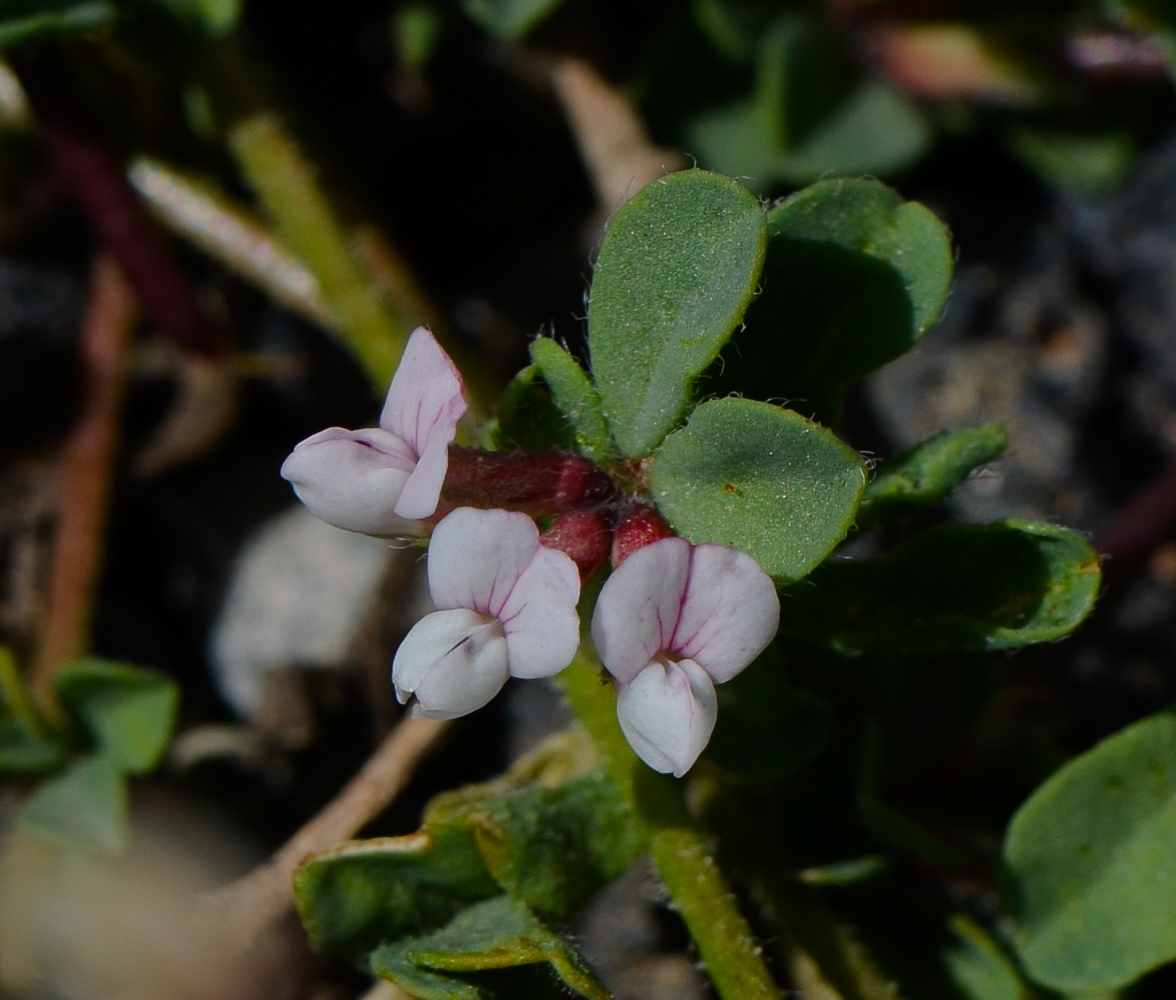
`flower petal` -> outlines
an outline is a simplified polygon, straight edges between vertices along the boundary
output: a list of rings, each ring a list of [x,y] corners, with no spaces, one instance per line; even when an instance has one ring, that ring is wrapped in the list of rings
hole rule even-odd
[[[595,610],[591,630],[593,641],[604,665],[623,685],[631,682],[659,651],[668,649],[678,621],[682,601],[685,595],[690,563],[690,543],[681,538],[669,538],[644,547],[631,554],[608,579],[602,588]]]
[[[507,648],[501,626],[472,611],[455,609],[431,613],[419,621],[405,637],[394,658],[392,676],[398,700],[405,704],[415,694],[414,717],[452,719],[469,713],[487,704],[502,687],[508,676]]]
[[[702,666],[716,684],[730,680],[755,659],[775,636],[779,621],[779,601],[774,584],[753,558],[736,549],[709,543],[692,547],[689,580],[677,625],[669,650]]]
[[[429,517],[436,511],[448,468],[448,447],[453,438],[438,434],[429,440],[414,469],[408,478],[395,506],[395,513],[405,519],[421,519]]]
[[[395,513],[397,502],[416,463],[415,457],[400,438],[386,430],[377,428],[352,431],[337,427],[324,430],[300,442],[282,465],[281,475],[291,483],[300,500],[319,518],[338,527],[370,535],[389,535],[401,533],[414,527]]]
[[[575,563],[564,553],[540,545],[501,609],[500,617],[505,633],[512,676],[529,679],[552,676],[569,665],[579,645],[580,623],[576,608],[580,592],[580,575]]]
[[[617,716],[623,733],[632,748],[643,761],[656,771],[681,777],[694,763],[708,742],[716,721],[717,701],[713,684],[705,671],[690,659],[672,662],[659,657],[639,672],[633,682],[620,688],[617,697]]]
[[[451,360],[426,328],[418,327],[411,335],[391,383],[379,422],[380,426],[402,438],[418,457],[423,456],[430,442],[436,438],[443,439],[446,445],[454,439],[458,422],[467,409],[462,378]]]
[[[538,531],[531,519],[522,513],[493,509],[459,508],[448,515],[437,525],[429,545],[428,572],[430,593],[437,608],[465,608],[497,617],[523,573],[530,564],[540,546]]]

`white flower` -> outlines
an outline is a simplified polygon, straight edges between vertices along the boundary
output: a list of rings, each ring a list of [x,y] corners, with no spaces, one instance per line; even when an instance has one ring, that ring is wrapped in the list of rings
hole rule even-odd
[[[439,610],[424,617],[408,634],[394,657],[392,679],[401,704],[416,696],[412,715],[445,719],[466,715],[489,702],[509,677],[532,678],[552,676],[569,665],[579,645],[579,620],[576,609],[580,591],[579,573],[574,562],[565,554],[541,545],[537,528],[528,516],[515,512],[459,508],[443,519],[433,533],[428,554],[428,578],[432,600]]]
[[[435,512],[448,466],[448,447],[455,437],[457,424],[468,408],[459,372],[428,330],[422,327],[413,331],[389,389],[378,427],[353,431],[333,426],[300,442],[282,465],[281,476],[291,482],[299,498],[318,517],[340,528],[372,535],[392,535],[404,530],[405,521],[428,517]]]
[[[682,538],[668,538],[646,546],[631,554],[607,580],[598,599],[592,625],[592,638],[603,663],[618,682],[617,712],[622,731],[637,755],[653,769],[680,777],[691,767],[709,740],[717,716],[714,685],[732,679],[757,657],[774,637],[779,621],[779,602],[773,583],[750,555],[716,544],[693,545]]]

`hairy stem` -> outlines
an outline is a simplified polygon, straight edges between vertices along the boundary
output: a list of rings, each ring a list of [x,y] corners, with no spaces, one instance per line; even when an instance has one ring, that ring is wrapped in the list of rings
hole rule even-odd
[[[557,678],[565,696],[605,757],[611,772],[647,831],[652,859],[690,933],[716,989],[724,1000],[780,1000],[781,992],[767,969],[760,947],[737,904],[736,898],[719,868],[707,840],[686,807],[681,783],[670,776],[655,774],[636,757],[626,743],[615,717],[615,699],[611,685],[601,679],[601,666],[594,653],[583,646],[574,663]]]
[[[346,232],[330,206],[302,152],[274,114],[264,111],[239,120],[230,129],[230,147],[243,173],[261,201],[280,238],[301,259],[317,279],[319,287],[348,344],[366,370],[374,386],[382,391],[390,382],[406,343],[413,321],[393,314],[385,305],[377,289],[355,253]]]

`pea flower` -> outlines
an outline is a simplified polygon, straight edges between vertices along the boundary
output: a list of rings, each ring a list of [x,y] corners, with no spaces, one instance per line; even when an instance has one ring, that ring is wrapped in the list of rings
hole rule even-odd
[[[405,521],[427,517],[435,513],[448,466],[448,448],[456,434],[457,424],[468,408],[460,373],[429,331],[422,327],[414,329],[390,386],[377,427],[353,431],[334,426],[301,441],[282,465],[281,475],[292,484],[300,500],[320,519],[344,529],[371,535],[391,535],[403,530]]]
[[[579,620],[576,610],[580,592],[579,570],[569,556],[541,544],[536,526],[525,513],[458,508],[438,523],[430,542],[427,571],[431,597],[439,610],[427,615],[410,630],[394,657],[392,676],[398,700],[404,704],[414,695],[413,717],[451,719],[472,712],[490,701],[510,676],[529,679],[552,676],[569,665],[579,645]]]
[[[599,596],[592,624],[592,637],[603,664],[618,682],[617,713],[622,731],[637,755],[654,770],[679,777],[689,770],[708,742],[716,720],[717,702],[714,685],[730,680],[755,659],[774,637],[779,622],[779,602],[773,583],[750,555],[716,544],[694,545],[677,536],[652,543],[630,554],[607,580]]]

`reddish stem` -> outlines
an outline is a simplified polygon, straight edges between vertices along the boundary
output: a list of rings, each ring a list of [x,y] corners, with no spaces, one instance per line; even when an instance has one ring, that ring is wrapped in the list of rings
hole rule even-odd
[[[223,334],[209,325],[199,311],[191,284],[178,262],[170,244],[128,181],[122,161],[89,135],[82,103],[72,91],[67,66],[49,51],[24,48],[10,52],[10,60],[36,114],[53,161],[100,238],[119,263],[135,290],[146,315],[159,330],[187,350],[212,357],[225,355],[229,347]]]
[[[134,295],[114,259],[101,254],[95,264],[90,297],[82,327],[80,345],[84,384],[82,407],[65,453],[61,503],[54,542],[50,597],[43,643],[33,673],[32,688],[44,704],[52,704],[52,679],[59,665],[85,652],[102,549],[118,439],[118,419],[123,401],[126,354],[136,314]]]

